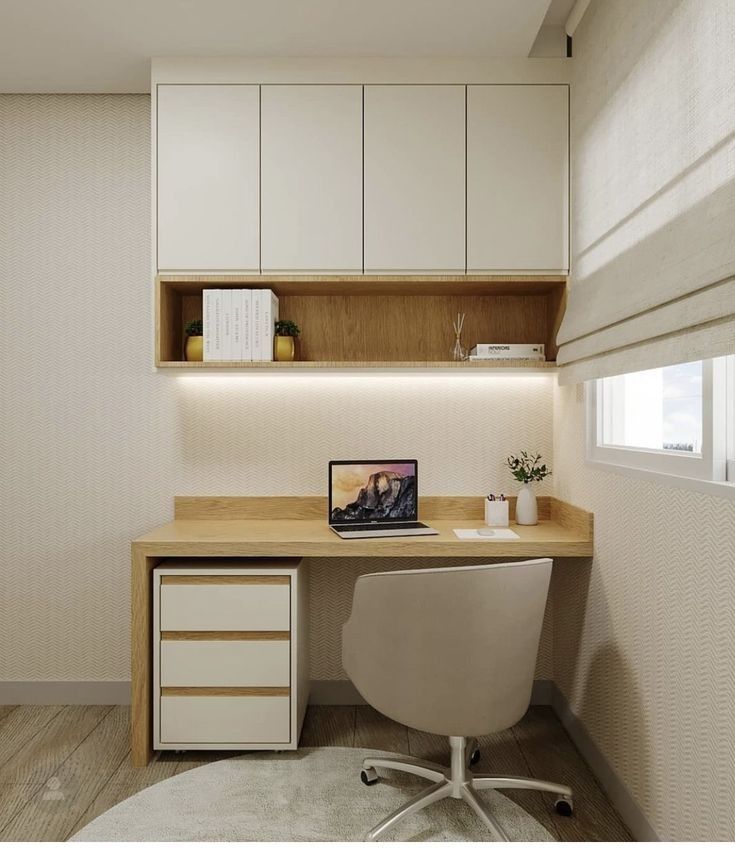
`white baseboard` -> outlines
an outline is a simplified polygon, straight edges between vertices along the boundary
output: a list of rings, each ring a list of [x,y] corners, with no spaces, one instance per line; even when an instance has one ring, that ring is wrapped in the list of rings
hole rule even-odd
[[[5,705],[125,705],[130,704],[130,681],[0,681],[0,704]]]
[[[659,837],[622,781],[593,740],[582,721],[575,715],[565,697],[555,684],[551,683],[551,706],[564,727],[635,839],[644,842],[661,841]]]
[[[365,701],[350,680],[310,680],[309,703],[317,705],[365,705]]]
[[[310,692],[309,703],[319,705],[361,705],[366,703],[351,681],[346,680],[310,680]],[[532,705],[550,705],[553,685],[551,680],[536,680],[534,682],[531,701]]]

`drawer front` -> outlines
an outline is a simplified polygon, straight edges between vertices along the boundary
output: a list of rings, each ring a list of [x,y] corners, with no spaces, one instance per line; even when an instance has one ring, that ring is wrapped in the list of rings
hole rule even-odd
[[[248,640],[206,641],[173,640],[164,638],[160,644],[160,686],[290,686],[290,641],[284,639],[269,641]]]
[[[160,741],[165,744],[181,744],[184,748],[188,744],[286,744],[290,742],[290,698],[286,696],[209,696],[163,695],[160,700]]]
[[[163,576],[160,590],[160,630],[168,631],[290,631],[290,585],[288,576],[278,583],[232,582],[205,582],[198,583],[168,582],[175,580],[175,576]]]

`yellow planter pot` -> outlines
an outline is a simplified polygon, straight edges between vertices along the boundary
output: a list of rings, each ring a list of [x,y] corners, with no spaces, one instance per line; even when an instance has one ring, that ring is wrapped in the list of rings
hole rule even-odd
[[[295,342],[293,337],[289,336],[275,336],[275,342],[274,353],[276,361],[280,361],[284,362],[293,361],[295,357]]]
[[[188,336],[186,340],[185,353],[187,361],[203,361],[203,336]]]

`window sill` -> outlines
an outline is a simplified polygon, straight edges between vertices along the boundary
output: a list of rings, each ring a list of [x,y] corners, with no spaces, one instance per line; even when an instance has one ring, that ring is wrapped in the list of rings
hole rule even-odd
[[[587,466],[603,471],[650,481],[666,486],[698,492],[712,496],[735,499],[735,483],[714,481],[694,478],[657,471],[629,466],[623,464],[613,463],[587,458],[586,462]]]

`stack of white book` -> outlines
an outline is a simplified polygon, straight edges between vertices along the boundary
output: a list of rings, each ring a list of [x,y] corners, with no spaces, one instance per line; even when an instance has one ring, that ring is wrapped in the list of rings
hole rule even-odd
[[[269,289],[205,289],[203,293],[203,311],[204,361],[273,361],[275,323],[279,316],[278,297]]]
[[[488,344],[478,344],[470,350],[469,361],[501,360],[508,359],[522,359],[540,361],[545,361],[545,344],[540,344],[486,343]]]

